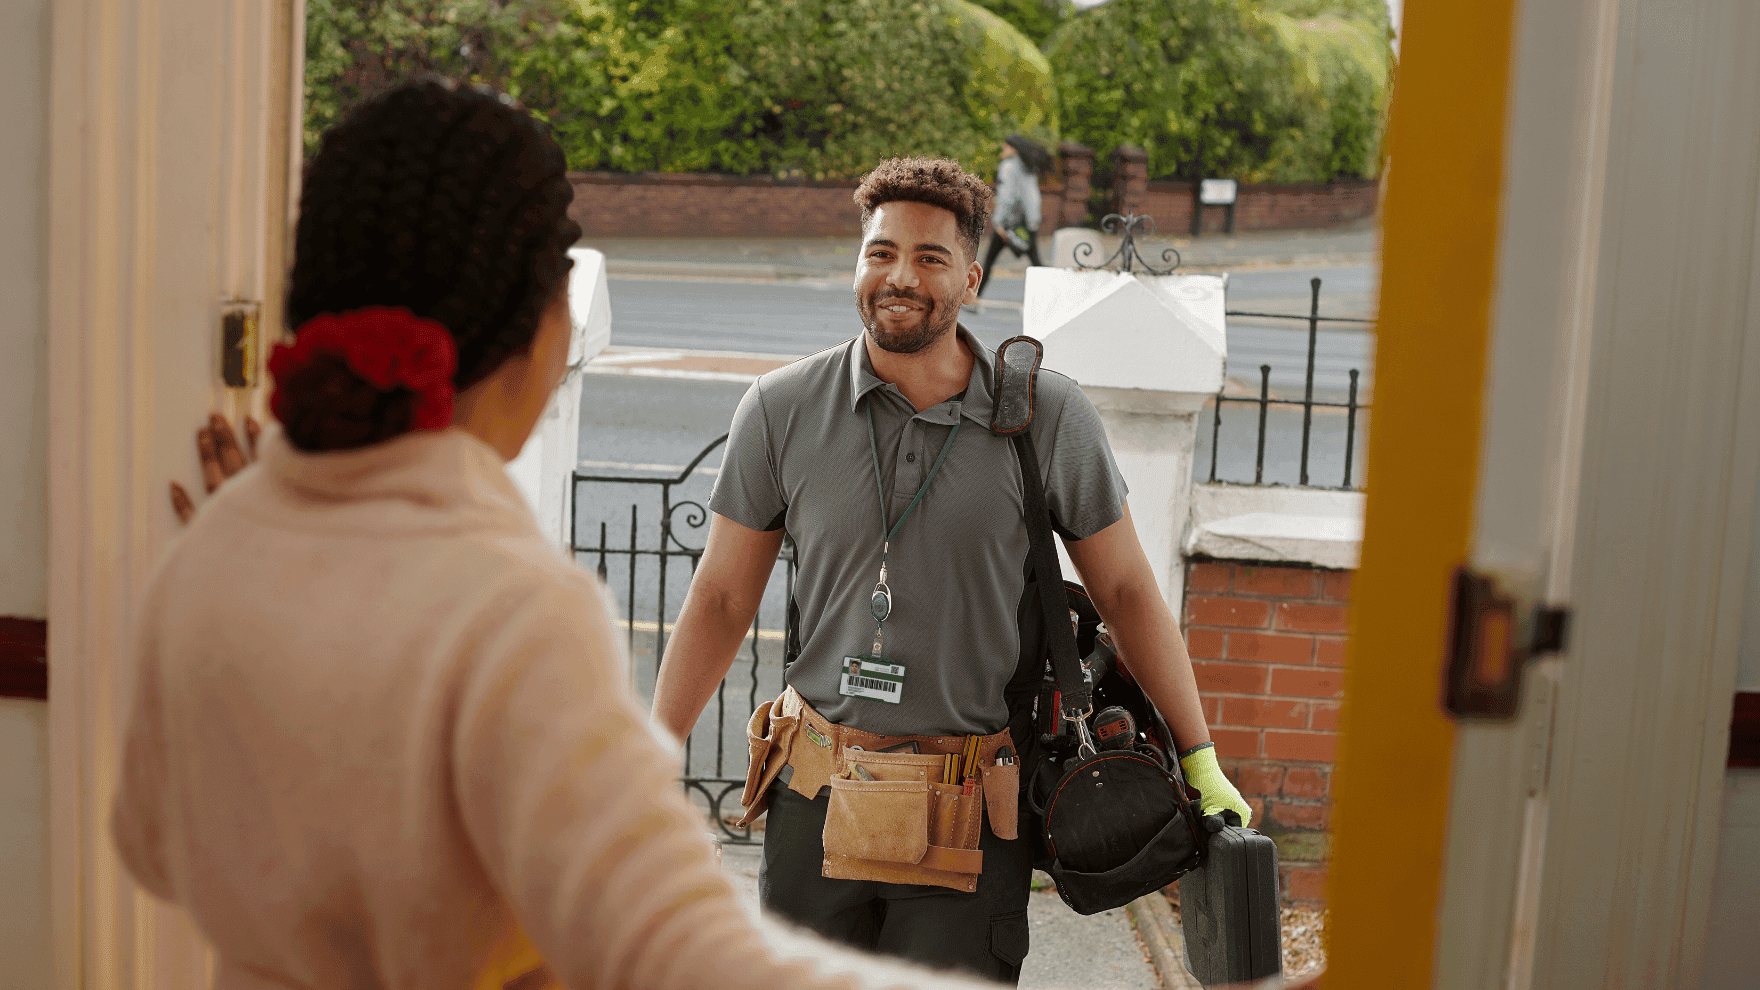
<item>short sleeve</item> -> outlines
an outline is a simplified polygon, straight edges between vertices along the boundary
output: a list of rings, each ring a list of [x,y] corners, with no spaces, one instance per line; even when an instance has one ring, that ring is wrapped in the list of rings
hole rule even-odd
[[[1059,533],[1067,539],[1086,539],[1122,519],[1128,489],[1114,459],[1099,412],[1073,379],[1041,370],[1039,397],[1041,416],[1055,408],[1055,416],[1035,423],[1035,446],[1040,450],[1047,502]]]
[[[775,467],[775,459],[760,381],[750,387],[735,410],[722,464],[711,495],[710,509],[752,530],[771,532],[781,527],[787,505]]]

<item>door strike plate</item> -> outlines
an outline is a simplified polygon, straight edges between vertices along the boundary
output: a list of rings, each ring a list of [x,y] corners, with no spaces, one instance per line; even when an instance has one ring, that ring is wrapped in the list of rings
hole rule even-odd
[[[1459,719],[1508,720],[1518,715],[1523,671],[1529,661],[1543,654],[1560,652],[1565,648],[1569,622],[1569,609],[1542,605],[1518,589],[1515,583],[1462,566],[1455,572],[1444,704],[1449,713]]]
[[[254,301],[234,299],[222,303],[219,365],[222,381],[228,388],[250,388],[258,384],[260,304]]]

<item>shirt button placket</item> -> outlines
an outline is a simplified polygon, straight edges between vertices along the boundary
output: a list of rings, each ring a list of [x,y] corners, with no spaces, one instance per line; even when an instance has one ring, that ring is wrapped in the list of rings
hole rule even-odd
[[[905,464],[896,472],[901,479],[906,479],[904,484],[898,486],[907,499],[913,497],[922,483],[922,468],[914,451],[922,444],[923,428],[921,421],[913,417],[908,423],[901,437],[900,450]]]

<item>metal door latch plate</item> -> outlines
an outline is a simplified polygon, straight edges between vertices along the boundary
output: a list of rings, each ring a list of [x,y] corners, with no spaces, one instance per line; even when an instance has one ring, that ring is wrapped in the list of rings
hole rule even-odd
[[[1518,715],[1523,668],[1539,655],[1561,652],[1566,646],[1570,614],[1568,609],[1539,604],[1495,576],[1461,566],[1455,574],[1444,704],[1452,716],[1465,719],[1506,720]]]

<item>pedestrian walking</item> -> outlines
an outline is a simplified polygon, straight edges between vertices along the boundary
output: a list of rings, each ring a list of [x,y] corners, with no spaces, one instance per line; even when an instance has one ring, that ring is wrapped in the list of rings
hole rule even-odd
[[[991,237],[982,265],[982,274],[977,293],[981,297],[991,277],[995,261],[1006,246],[1016,258],[1026,254],[1033,266],[1042,266],[1037,247],[1037,232],[1042,222],[1042,204],[1038,182],[1040,176],[1051,170],[1053,161],[1049,152],[1028,138],[1017,134],[1007,138],[1002,145],[992,219]]]
[[[990,217],[990,189],[950,160],[902,159],[880,163],[856,190],[865,233],[853,283],[862,332],[852,340],[759,377],[736,410],[712,499],[711,533],[659,671],[654,703],[656,720],[682,737],[688,733],[727,672],[749,628],[785,535],[793,537],[797,566],[785,691],[753,714],[751,772],[742,801],[748,819],[768,810],[760,890],[765,907],[848,944],[1014,983],[1027,952],[1031,846],[1019,828],[1016,712],[1021,700],[1004,692],[1019,663],[1029,541],[1020,469],[1010,440],[989,430],[994,404],[993,360],[956,318],[982,282],[976,252]],[[1072,561],[1138,683],[1168,719],[1186,770],[1208,809],[1251,811],[1217,766],[1181,633],[1161,594],[1132,524],[1125,489],[1095,407],[1070,379],[1046,370],[1039,375],[1031,425],[1046,501]]]
[[[124,865],[149,893],[183,907],[215,949],[217,990],[301,987],[594,988],[774,988],[970,985],[762,929],[748,915],[715,859],[700,816],[677,791],[677,748],[652,732],[628,682],[628,661],[598,580],[552,549],[504,468],[526,443],[564,371],[573,327],[568,303],[569,249],[578,238],[564,156],[542,126],[497,94],[430,82],[401,86],[363,106],[327,134],[304,176],[287,307],[296,336],[270,358],[275,419],[250,466],[222,420],[201,440],[205,475],[218,490],[174,546],[146,591],[112,832]]]

